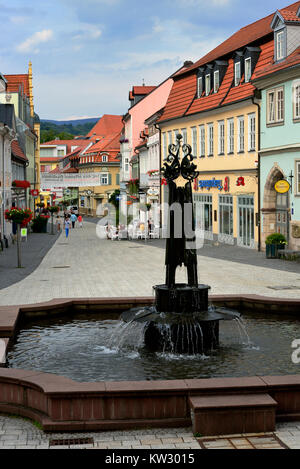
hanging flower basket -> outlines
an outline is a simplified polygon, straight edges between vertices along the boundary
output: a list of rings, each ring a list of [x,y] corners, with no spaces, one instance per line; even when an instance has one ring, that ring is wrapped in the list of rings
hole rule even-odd
[[[25,189],[30,188],[30,182],[25,180],[14,180],[12,183],[12,187],[21,188]]]
[[[48,211],[52,214],[58,213],[60,209],[59,210],[59,206],[50,206],[46,208],[49,210]]]
[[[25,226],[31,221],[33,217],[33,213],[32,212],[29,208],[24,209],[16,208],[18,207],[13,207],[10,209],[5,211],[5,219],[9,221],[14,222],[23,226]]]
[[[129,193],[132,194],[137,194],[139,189],[139,179],[130,179],[128,185]]]

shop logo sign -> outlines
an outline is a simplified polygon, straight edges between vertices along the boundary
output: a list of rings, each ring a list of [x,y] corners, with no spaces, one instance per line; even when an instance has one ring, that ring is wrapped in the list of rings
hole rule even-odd
[[[201,180],[199,181],[199,185],[200,189],[204,189],[205,187],[208,191],[209,190],[212,188],[216,188],[220,191],[222,191],[223,187],[222,180],[217,180],[214,178],[210,180]]]
[[[245,186],[245,184],[244,177],[239,177],[237,180],[237,184],[235,185],[240,186]]]

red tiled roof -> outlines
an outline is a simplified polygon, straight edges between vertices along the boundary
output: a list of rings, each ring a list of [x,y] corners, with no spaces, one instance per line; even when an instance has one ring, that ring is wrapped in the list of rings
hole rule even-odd
[[[253,76],[253,80],[257,79],[262,78],[278,71],[283,70],[288,67],[295,66],[300,64],[300,47],[299,47],[283,61],[279,63],[274,63],[273,56],[273,43],[271,48],[272,52],[270,55],[269,60],[265,62],[265,66],[260,68],[256,70]]]
[[[300,22],[300,18],[297,15],[297,10],[295,11],[291,11],[287,9],[282,9],[278,11],[286,22]]]
[[[194,74],[192,75],[182,76],[180,80],[175,81],[172,88],[166,105],[163,113],[159,121],[170,119],[176,117],[183,116],[187,110],[195,95],[196,91],[196,75]]]
[[[133,86],[133,95],[146,95],[148,94],[156,88],[156,86]]]
[[[273,14],[246,27],[241,30],[211,52],[201,59],[188,69],[188,73],[180,73],[174,78],[174,82],[166,105],[159,122],[185,116],[212,109],[224,105],[247,99],[254,95],[255,88],[251,82],[245,84],[243,76],[239,86],[233,86],[234,74],[234,65],[233,58],[229,58],[226,74],[217,93],[211,92],[208,97],[203,94],[201,98],[196,97],[196,69],[200,66],[222,57],[227,53],[236,51],[254,41],[254,38],[261,38],[259,45],[261,52],[252,77],[251,81],[263,74],[269,73],[291,65],[299,64],[300,59],[300,50],[295,51],[286,61],[279,64],[274,64],[274,40],[269,40],[269,33],[272,31],[270,27]],[[300,5],[300,1],[284,9],[296,15],[296,13]],[[192,74],[189,70],[193,70]]]
[[[78,170],[75,168],[70,168],[72,167],[68,168],[62,171],[64,173],[78,173]]]
[[[104,136],[118,132],[122,132],[121,131],[123,127],[122,116],[118,115],[107,115],[107,114],[102,116],[99,120],[87,135],[87,137],[91,137],[95,134],[96,137],[99,137]]]
[[[21,87],[21,89],[22,93],[26,94],[29,98],[29,79],[28,74],[22,74],[18,75],[4,75],[4,76],[7,81],[7,91],[12,92],[19,92]]]
[[[275,12],[270,15],[242,28],[225,41],[192,65],[192,66],[178,74],[178,76],[187,73],[200,67],[200,66],[221,58],[242,48],[272,33],[271,24]],[[300,6],[300,1],[298,1],[288,6],[283,9],[286,15],[290,14],[294,16]]]
[[[59,163],[64,158],[60,157],[40,157],[40,161],[43,162],[57,162]]]
[[[18,141],[13,140],[11,144],[11,151],[15,157],[21,158],[22,160],[27,161],[29,160],[22,150],[18,142]]]

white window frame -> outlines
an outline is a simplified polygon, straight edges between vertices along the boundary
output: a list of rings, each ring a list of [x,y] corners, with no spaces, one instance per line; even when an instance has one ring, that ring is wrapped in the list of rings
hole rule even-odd
[[[218,154],[220,155],[224,155],[225,153],[225,124],[224,120],[218,122]]]
[[[255,151],[256,149],[256,114],[254,113],[250,113],[252,114],[248,114],[248,151]]]
[[[251,57],[245,59],[245,81],[246,83],[250,81],[252,75],[251,70]]]
[[[294,85],[293,90],[293,119],[296,120],[300,119],[300,80],[298,83]]]
[[[167,154],[167,135],[165,131],[163,134],[163,157],[164,161],[166,159],[168,155]]]
[[[187,130],[186,128],[182,128],[181,131],[181,133],[183,137],[183,143],[186,144],[187,144]]]
[[[173,143],[172,140],[173,135],[172,137],[172,131],[169,131],[167,132],[168,136],[168,147],[169,149],[169,145]]]
[[[101,183],[101,185],[109,185],[109,174],[107,173],[101,173],[100,179]],[[105,181],[106,179],[106,183]]]
[[[208,124],[207,123],[208,129],[208,156],[213,156],[214,154],[214,124],[212,123]]]
[[[279,87],[267,91],[267,124],[269,125],[283,123],[284,121],[284,109],[285,105],[284,100],[284,87]],[[282,100],[281,98],[282,95]]]
[[[234,152],[234,118],[231,118],[227,120],[227,133],[228,137],[227,148],[227,154],[233,154]]]
[[[240,153],[244,153],[245,149],[245,117],[243,116],[239,116],[238,119],[238,140],[237,144],[238,152]]]
[[[276,32],[276,62],[285,58],[285,53],[284,49],[285,41],[285,31],[283,30]]]
[[[207,97],[210,94],[211,90],[211,75],[209,74],[208,73],[205,77],[205,93]]]
[[[240,84],[241,78],[241,63],[240,61],[235,63],[235,86],[238,86]]]
[[[203,91],[203,78],[202,76],[197,78],[197,96],[199,99],[202,95]]]
[[[219,70],[218,70],[214,72],[214,93],[217,93],[220,87],[220,74]]]
[[[205,157],[206,142],[205,139],[205,125],[200,125],[199,128],[199,156],[201,157]]]
[[[108,156],[106,155],[102,155],[102,161],[103,163],[108,162]]]
[[[193,156],[196,157],[197,157],[197,141],[198,137],[197,132],[197,127],[192,127],[191,130],[192,153]]]
[[[300,195],[300,160],[296,160],[295,162],[296,168],[296,178],[297,182],[296,187],[296,194],[299,195]]]

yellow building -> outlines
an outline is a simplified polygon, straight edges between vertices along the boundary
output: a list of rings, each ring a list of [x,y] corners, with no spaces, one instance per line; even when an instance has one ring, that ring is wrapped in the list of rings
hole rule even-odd
[[[258,172],[258,166],[260,99],[251,81],[252,74],[264,63],[266,50],[263,46],[269,38],[268,19],[264,18],[238,32],[214,50],[185,70],[174,76],[174,84],[159,124],[161,131],[161,149],[162,159],[168,157],[169,143],[174,143],[179,132],[183,137],[183,141],[191,146],[197,169],[200,173],[198,178],[194,183],[193,194],[197,229],[201,231],[205,239],[252,248],[260,247],[260,208]],[[167,186],[163,185],[163,200],[167,200]]]
[[[79,160],[78,169],[79,173],[100,173],[100,185],[88,187],[79,187],[79,210],[82,215],[97,216],[104,216],[106,208],[105,204],[109,203],[109,199],[116,189],[120,189],[120,162],[119,158],[120,152],[120,133],[109,135],[101,140],[78,156]]]

